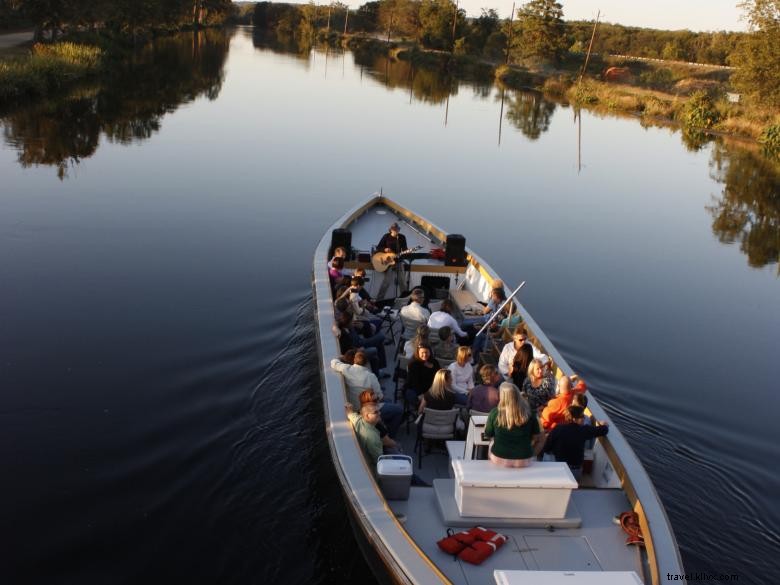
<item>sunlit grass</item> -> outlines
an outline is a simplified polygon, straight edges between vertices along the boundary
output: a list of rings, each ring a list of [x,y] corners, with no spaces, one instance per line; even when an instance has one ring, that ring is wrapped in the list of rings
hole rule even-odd
[[[97,47],[66,42],[51,45],[37,44],[33,46],[31,53],[27,57],[4,60],[0,61],[0,103],[44,95],[54,91],[72,82],[89,75],[99,67],[103,56],[102,50]]]

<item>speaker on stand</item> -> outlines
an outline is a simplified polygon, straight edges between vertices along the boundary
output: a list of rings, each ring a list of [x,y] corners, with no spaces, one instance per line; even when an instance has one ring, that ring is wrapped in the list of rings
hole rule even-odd
[[[465,267],[467,264],[465,247],[466,243],[465,237],[459,234],[448,234],[446,241],[445,256],[445,266]]]
[[[351,261],[352,257],[351,237],[352,235],[350,230],[339,228],[332,230],[331,244],[329,250],[328,260],[330,260],[333,256],[335,248],[342,247],[347,251],[346,259]]]

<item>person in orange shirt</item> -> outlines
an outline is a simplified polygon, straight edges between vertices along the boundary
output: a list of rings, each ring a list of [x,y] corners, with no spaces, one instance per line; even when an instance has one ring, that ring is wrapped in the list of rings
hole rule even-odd
[[[571,406],[574,395],[571,388],[571,382],[568,376],[561,376],[558,381],[558,391],[557,396],[550,400],[542,411],[541,418],[544,430],[548,431],[554,428],[556,425],[565,421],[568,407]]]

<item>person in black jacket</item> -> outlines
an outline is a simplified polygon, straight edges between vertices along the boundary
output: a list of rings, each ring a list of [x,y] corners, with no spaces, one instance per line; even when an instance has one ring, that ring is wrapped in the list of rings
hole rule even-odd
[[[430,347],[426,345],[420,345],[408,367],[405,395],[409,405],[416,409],[418,405],[418,397],[428,391],[433,383],[436,373],[441,369],[439,363],[433,357],[432,351]]]
[[[388,253],[399,254],[407,248],[407,242],[405,236],[400,233],[400,228],[397,222],[390,225],[388,233],[384,234],[376,247],[376,251]],[[401,268],[403,263],[397,260],[395,265],[390,267],[384,272],[382,281],[376,298],[380,300],[385,299],[385,295],[391,284],[395,283],[394,297],[398,296],[397,284],[402,278]]]
[[[549,434],[543,449],[545,453],[552,453],[557,461],[567,463],[575,478],[579,479],[584,458],[585,443],[596,437],[605,436],[610,428],[604,423],[597,426],[589,425],[584,425],[584,409],[580,406],[569,406],[568,411],[567,422],[556,426]]]

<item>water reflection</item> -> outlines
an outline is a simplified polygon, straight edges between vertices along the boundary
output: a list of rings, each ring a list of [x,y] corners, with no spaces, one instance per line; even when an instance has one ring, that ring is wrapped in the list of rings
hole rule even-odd
[[[366,73],[375,80],[390,88],[406,88],[410,90],[410,98],[420,102],[434,104],[444,104],[449,96],[458,95],[459,81],[446,71],[439,69],[417,67],[409,61],[394,59],[385,56],[356,52],[355,57],[356,64],[366,67]]]
[[[710,163],[713,178],[724,185],[721,195],[714,205],[707,208],[713,219],[712,230],[722,243],[739,243],[740,250],[747,255],[749,266],[759,267],[778,262],[780,251],[780,162],[771,160],[753,151],[742,148],[728,148],[719,142],[714,144]]]
[[[83,87],[61,99],[51,99],[9,112],[2,117],[5,140],[19,151],[18,160],[22,166],[46,165],[55,166],[60,179],[67,177],[68,168],[95,153],[102,135],[110,141],[124,144],[147,139],[160,130],[162,116],[203,95],[212,101],[218,97],[223,81],[229,38],[225,31],[207,30],[160,39],[140,50],[126,61],[113,65],[109,77],[94,87]]]
[[[254,28],[252,34],[253,47],[260,49],[268,49],[275,53],[290,55],[297,57],[308,62],[310,53],[313,47],[313,37],[310,35],[300,35],[286,34],[282,31],[266,30],[259,28]]]
[[[541,92],[527,91],[518,91],[508,100],[506,117],[523,135],[532,140],[536,140],[545,132],[549,130],[551,120],[556,108],[556,104],[543,98]]]

